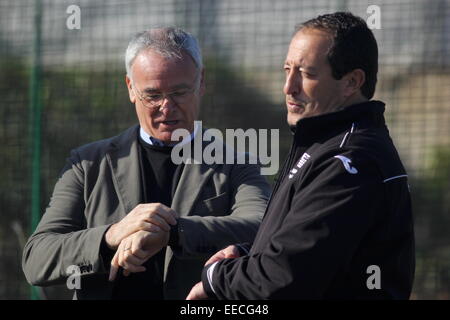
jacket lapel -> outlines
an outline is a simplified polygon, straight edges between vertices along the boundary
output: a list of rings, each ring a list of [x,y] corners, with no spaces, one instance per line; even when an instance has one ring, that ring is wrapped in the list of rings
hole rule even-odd
[[[218,165],[214,164],[209,165],[203,162],[195,164],[193,157],[191,157],[190,162],[185,164],[173,197],[172,204],[172,208],[181,216],[185,216],[190,215],[196,201],[199,196],[201,191]],[[209,142],[202,142],[202,152]],[[201,139],[201,136],[197,137],[194,139]],[[193,147],[192,149],[192,154],[193,156]]]
[[[203,164],[185,164],[185,166],[176,189],[172,203],[172,208],[181,216],[186,216],[191,214],[195,202],[200,194],[203,186],[214,171],[213,167]]]
[[[185,164],[172,201],[172,209],[181,217],[191,215],[195,204],[202,191],[203,187],[208,181],[218,165],[216,164],[209,165],[202,162],[201,164],[194,164],[193,158],[191,158],[191,163]],[[164,282],[166,282],[167,276],[173,256],[173,252],[170,247],[167,247],[164,266]],[[203,141],[202,151],[206,145]]]
[[[138,131],[138,126],[134,126],[117,137],[111,144],[111,148],[107,154],[108,160],[111,167],[113,178],[113,183],[120,201],[123,207],[123,216],[129,213],[135,206],[141,202],[141,197],[142,191],[139,158],[137,135]]]

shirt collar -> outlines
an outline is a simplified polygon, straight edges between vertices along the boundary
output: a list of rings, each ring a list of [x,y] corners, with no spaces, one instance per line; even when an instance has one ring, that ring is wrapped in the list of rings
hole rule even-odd
[[[161,146],[174,146],[178,144],[183,145],[188,143],[192,141],[196,135],[199,127],[197,123],[198,122],[194,122],[194,128],[193,132],[189,135],[189,137],[184,138],[181,142],[177,143],[174,143],[166,145],[164,142],[150,135],[141,127],[140,128],[140,136],[144,142],[150,145]]]

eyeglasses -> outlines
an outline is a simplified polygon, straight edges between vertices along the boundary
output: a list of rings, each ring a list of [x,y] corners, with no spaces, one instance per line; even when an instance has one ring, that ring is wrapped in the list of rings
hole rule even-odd
[[[133,83],[133,89],[136,92],[139,99],[146,108],[153,109],[160,108],[164,101],[164,99],[170,99],[176,104],[182,104],[187,102],[191,98],[193,93],[197,90],[199,86],[199,82],[197,82],[197,77],[195,78],[196,85],[192,88],[185,88],[173,91],[174,92],[166,93],[150,94],[144,95],[138,90]]]

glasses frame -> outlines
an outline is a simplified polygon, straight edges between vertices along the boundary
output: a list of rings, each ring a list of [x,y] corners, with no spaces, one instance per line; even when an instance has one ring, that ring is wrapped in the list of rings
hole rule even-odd
[[[132,84],[132,90],[134,90],[136,95],[143,105],[145,107],[152,110],[156,109],[160,109],[166,99],[169,100],[169,99],[177,105],[181,104],[177,101],[177,99],[174,95],[178,90],[173,91],[168,93],[160,93],[157,95],[161,95],[160,101],[155,103],[152,103],[146,100],[145,98],[135,85],[133,81]],[[193,93],[199,89],[200,87],[199,75],[197,75],[194,81],[195,85],[195,86],[191,88],[186,90],[186,95],[189,95]]]

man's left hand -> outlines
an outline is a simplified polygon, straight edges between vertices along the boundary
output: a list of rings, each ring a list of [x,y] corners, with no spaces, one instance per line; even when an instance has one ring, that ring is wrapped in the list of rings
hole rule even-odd
[[[124,275],[127,276],[131,273],[142,272],[146,270],[142,265],[150,258],[157,253],[164,247],[167,246],[170,233],[162,230],[158,232],[139,231],[122,240],[111,262],[111,266],[109,278],[109,281],[114,281],[120,266],[124,268]]]

